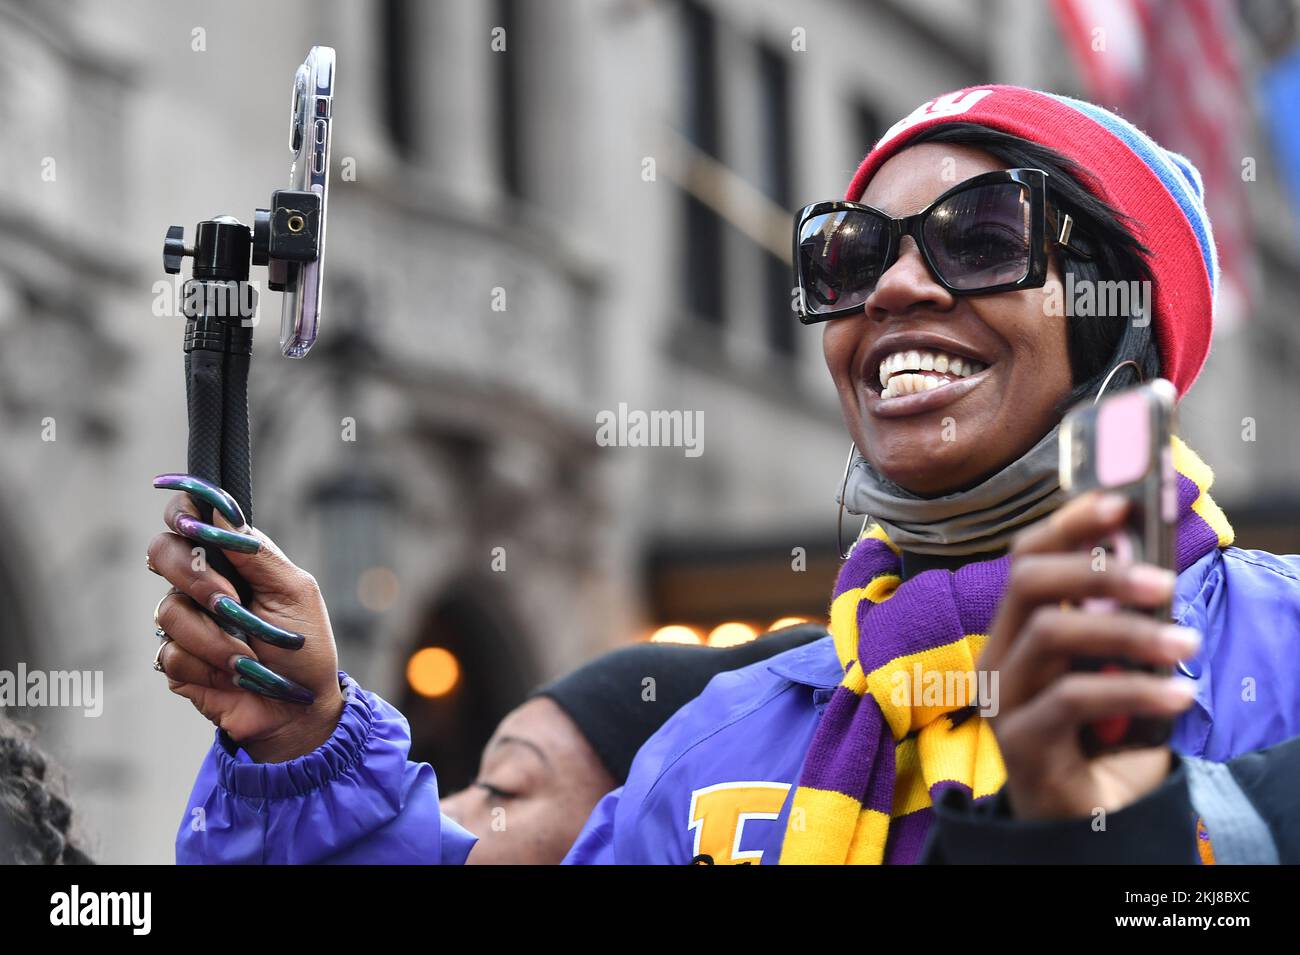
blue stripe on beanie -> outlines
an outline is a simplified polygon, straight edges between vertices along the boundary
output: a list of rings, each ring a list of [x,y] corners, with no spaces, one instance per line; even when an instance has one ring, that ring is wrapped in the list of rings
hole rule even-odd
[[[1080,111],[1101,125],[1127,145],[1155,174],[1173,197],[1189,223],[1197,240],[1209,278],[1212,295],[1217,291],[1219,272],[1217,256],[1207,211],[1203,201],[1204,187],[1199,171],[1186,157],[1162,147],[1135,126],[1119,116],[1096,105],[1057,94],[1043,94]]]

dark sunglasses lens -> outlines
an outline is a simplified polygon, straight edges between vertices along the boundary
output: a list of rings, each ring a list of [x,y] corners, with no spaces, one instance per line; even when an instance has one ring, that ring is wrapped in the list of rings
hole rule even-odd
[[[1024,278],[1030,269],[1031,245],[1030,198],[1028,188],[1018,183],[1008,182],[976,187],[957,193],[933,209],[924,226],[924,239],[936,270],[946,283],[963,291],[972,291],[1015,282]]]
[[[798,242],[799,275],[804,295],[804,309],[811,316],[861,306],[874,288],[882,272],[888,248],[888,226],[880,219],[857,209],[816,214],[800,223]]]

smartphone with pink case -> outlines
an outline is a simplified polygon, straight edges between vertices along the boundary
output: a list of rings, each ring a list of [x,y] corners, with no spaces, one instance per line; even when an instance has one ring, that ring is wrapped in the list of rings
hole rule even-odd
[[[1124,495],[1131,502],[1124,528],[1097,544],[1101,551],[1093,551],[1097,560],[1148,563],[1174,570],[1174,532],[1177,516],[1177,478],[1172,459],[1172,438],[1175,428],[1175,387],[1163,378],[1105,396],[1096,404],[1078,407],[1065,416],[1059,434],[1061,486],[1073,497],[1095,488]],[[1121,716],[1086,724],[1082,730],[1081,747],[1088,754],[1161,745],[1168,741],[1173,725],[1169,719]],[[1105,672],[1136,668],[1130,660],[1090,656],[1076,661],[1076,669]],[[1084,609],[1117,610],[1113,600],[1085,601]],[[1145,611],[1165,621],[1170,617],[1169,605]],[[1149,672],[1169,672],[1167,668],[1142,667]]]

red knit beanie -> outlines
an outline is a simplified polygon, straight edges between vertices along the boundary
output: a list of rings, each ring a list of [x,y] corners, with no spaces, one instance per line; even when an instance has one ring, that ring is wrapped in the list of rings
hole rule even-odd
[[[1150,254],[1148,262],[1154,276],[1154,323],[1162,376],[1174,383],[1180,397],[1192,386],[1207,358],[1212,334],[1214,290],[1218,280],[1218,266],[1199,173],[1186,158],[1163,148],[1124,119],[1095,105],[1052,94],[1015,87],[994,85],[962,89],[924,104],[886,131],[857,169],[844,198],[858,202],[874,172],[922,130],[951,122],[975,123],[1052,148],[1080,165],[1083,187],[1132,219],[1129,225]]]

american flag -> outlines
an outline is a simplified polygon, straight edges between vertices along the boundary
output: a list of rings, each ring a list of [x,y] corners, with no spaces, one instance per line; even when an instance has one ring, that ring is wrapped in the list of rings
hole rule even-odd
[[[1201,172],[1220,265],[1220,279],[1216,300],[1216,331],[1227,331],[1246,318],[1255,269],[1244,185],[1249,108],[1234,50],[1235,22],[1232,0],[1054,0],[1055,12],[1063,34],[1079,62],[1089,98],[1123,116],[1166,147],[1187,156]]]

